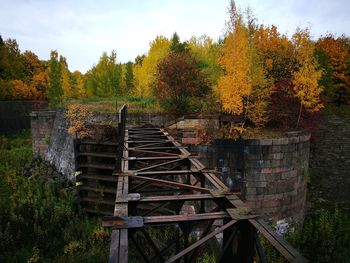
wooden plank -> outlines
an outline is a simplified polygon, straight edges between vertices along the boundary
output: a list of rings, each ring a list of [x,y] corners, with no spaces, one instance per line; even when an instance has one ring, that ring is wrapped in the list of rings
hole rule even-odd
[[[137,170],[138,173],[142,171],[144,171],[152,169],[166,165],[172,164],[178,162],[182,161],[184,160],[180,158],[178,159],[169,161],[161,163],[156,164],[154,165],[148,166],[144,168],[140,169]]]
[[[102,141],[85,140],[79,141],[78,139],[77,143],[78,147],[80,145],[97,145],[114,146],[118,146],[118,144],[114,142]]]
[[[173,256],[165,262],[174,262],[182,257],[191,251],[200,246],[213,237],[222,232],[226,229],[230,227],[238,221],[234,220],[233,220],[212,232],[203,238],[199,240],[177,254]]]
[[[178,195],[158,196],[152,196],[139,198],[141,199],[135,202],[160,202],[179,201],[187,201],[196,200],[209,199],[213,199],[213,196],[210,194],[195,194],[191,195]]]
[[[100,181],[115,182],[116,184],[117,180],[117,177],[112,175],[94,175],[84,174],[80,174],[76,177],[76,181],[79,181],[83,179],[87,179]]]
[[[238,208],[241,207],[246,207],[246,206],[242,200],[235,194],[229,193],[225,194],[225,195],[227,199],[233,206]]]
[[[131,140],[125,141],[130,144],[147,143],[153,143],[157,142],[162,143],[166,143],[171,142],[171,140],[165,139],[161,139],[157,140]]]
[[[268,224],[261,219],[255,220],[257,219],[249,219],[249,221],[256,229],[260,231],[260,232],[276,249],[278,251],[290,262],[306,263],[308,260],[304,258],[301,254],[282,238],[277,235],[274,230],[269,227]]]
[[[82,208],[82,210],[86,213],[91,213],[96,215],[97,214],[106,216],[110,216],[113,215],[113,212],[109,212],[104,210],[100,210],[89,208]]]
[[[164,141],[160,141],[149,143],[143,144],[145,143],[137,143],[141,145],[134,145],[128,149],[136,149],[151,148],[156,146],[160,146],[163,147],[169,143],[165,141],[167,140],[162,140]],[[136,144],[135,142],[134,144]],[[162,145],[164,146],[161,146]]]
[[[78,186],[77,189],[79,191],[90,191],[100,193],[100,192],[114,194],[116,193],[116,189],[115,188],[99,187],[94,187],[82,185],[80,186]]]
[[[78,151],[77,156],[88,156],[92,157],[107,158],[111,158],[115,159],[116,158],[116,154],[114,153],[106,153],[108,152],[102,153],[103,152],[99,153],[91,152],[92,153],[88,152],[81,152],[79,153]]]
[[[165,175],[188,174],[194,173],[194,171],[190,170],[163,170],[161,171],[140,171],[142,172],[136,171],[133,173],[136,175]]]
[[[219,189],[223,189],[225,191],[229,191],[229,189],[215,174],[211,173],[204,172],[204,176],[207,177],[205,178],[212,182],[216,182],[215,183]]]
[[[127,263],[128,261],[128,229],[121,229],[120,232],[121,232],[120,237],[119,257],[119,263]]]
[[[171,186],[174,187],[184,189],[188,189],[196,191],[205,193],[209,193],[210,191],[209,189],[195,186],[179,183],[171,181],[164,180],[147,177],[139,176],[129,175],[129,177],[135,180],[144,181],[148,181],[155,185],[163,185],[171,187]]]
[[[111,200],[105,200],[100,198],[102,197],[91,198],[93,197],[79,197],[79,202],[88,202],[100,204],[104,204],[114,206],[115,204],[115,202]]]
[[[129,157],[128,160],[131,161],[137,161],[142,160],[140,161],[147,160],[167,160],[178,159],[182,157],[180,156],[153,156],[155,157],[149,156],[151,157]]]
[[[117,216],[105,216],[103,219],[102,226],[104,227],[123,228],[139,228],[143,226],[144,225],[143,221],[143,217],[139,216],[134,216],[130,217],[124,216],[123,217]]]
[[[109,263],[114,263],[119,261],[118,256],[119,247],[120,235],[120,230],[113,230],[112,233],[111,237],[111,241],[109,257]]]
[[[239,220],[252,219],[257,217],[257,215],[253,213],[251,209],[247,207],[242,207],[240,208],[230,208],[226,209],[227,213],[231,216],[232,219]]]
[[[172,224],[182,222],[196,221],[211,220],[229,218],[229,215],[225,212],[211,212],[213,213],[193,214],[179,215],[159,216],[147,216],[143,218],[145,226],[147,224],[163,224],[170,223]]]
[[[108,164],[92,163],[79,163],[78,161],[77,166],[79,166],[75,169],[78,169],[82,167],[91,168],[93,168],[105,170],[114,170],[115,166],[115,164]]]
[[[130,152],[143,153],[150,154],[151,156],[155,155],[168,156],[179,156],[179,153],[172,153],[156,151],[147,150],[137,149],[130,149]]]

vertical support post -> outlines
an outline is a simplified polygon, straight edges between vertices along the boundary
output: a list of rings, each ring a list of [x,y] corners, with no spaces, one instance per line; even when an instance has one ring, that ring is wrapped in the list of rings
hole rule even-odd
[[[198,212],[202,213],[205,213],[205,200],[203,199],[201,200],[200,201],[200,211]],[[205,178],[203,175],[200,180],[201,186],[203,188],[205,188]]]
[[[249,263],[254,263],[255,247],[255,228],[246,220],[242,220],[236,224],[236,229],[230,228],[225,230],[223,234],[224,234],[223,239],[223,244],[224,250],[220,262],[226,262]],[[234,239],[231,235],[235,235]]]
[[[240,232],[238,238],[239,238],[238,242],[237,257],[237,262],[254,263],[255,245],[254,247],[255,241],[254,237],[255,235],[255,231],[256,231],[252,225],[246,220],[242,220],[238,226]]]
[[[125,131],[125,127],[127,106],[125,105],[119,110],[118,123],[118,145],[116,162],[115,169],[119,172],[128,172],[128,132]],[[128,229],[114,229],[112,232],[111,247],[110,245],[109,263],[128,263]],[[117,181],[117,185],[116,200],[124,197],[128,195],[129,187],[129,180],[128,176],[118,175]],[[119,204],[119,203],[115,205],[114,212],[114,216],[128,216],[128,203]]]

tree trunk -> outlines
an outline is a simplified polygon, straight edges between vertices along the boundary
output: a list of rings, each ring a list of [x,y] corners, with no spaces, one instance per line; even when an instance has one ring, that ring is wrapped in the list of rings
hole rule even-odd
[[[300,103],[299,115],[298,116],[296,128],[300,127],[299,126],[300,121],[302,112],[302,104]]]

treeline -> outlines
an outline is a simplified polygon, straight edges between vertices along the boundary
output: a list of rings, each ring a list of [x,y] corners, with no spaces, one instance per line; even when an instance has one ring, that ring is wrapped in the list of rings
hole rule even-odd
[[[78,72],[69,72],[65,57],[58,55],[57,51],[51,51],[50,61],[40,61],[35,54],[29,51],[21,53],[15,40],[0,41],[0,79],[1,99],[43,99],[48,98],[51,104],[55,105],[66,99],[89,97],[115,97],[123,95],[131,95],[141,97],[155,97],[168,112],[180,115],[186,113],[219,111],[240,116],[242,128],[247,124],[260,127],[270,123],[276,125],[301,124],[328,103],[350,104],[350,39],[345,36],[337,37],[331,34],[320,37],[317,41],[311,40],[309,29],[298,29],[290,38],[279,32],[276,26],[267,26],[259,23],[250,10],[240,11],[232,0],[229,9],[230,17],[222,40],[214,41],[209,36],[194,37],[183,43],[175,32],[171,39],[159,35],[151,42],[148,53],[137,57],[134,62],[118,63],[116,52],[103,53],[98,62],[85,74]]]
[[[116,54],[113,50],[110,55],[104,52],[101,57],[97,65],[93,66],[85,75],[78,71],[70,72],[66,58],[58,54],[57,50],[51,51],[50,60],[46,61],[40,60],[33,52],[29,51],[21,52],[15,39],[7,39],[4,42],[0,35],[0,100],[48,100],[54,106],[67,99],[78,99],[90,96],[106,97],[113,96],[119,96],[127,93],[133,85],[133,63],[130,62],[125,64],[117,63]]]

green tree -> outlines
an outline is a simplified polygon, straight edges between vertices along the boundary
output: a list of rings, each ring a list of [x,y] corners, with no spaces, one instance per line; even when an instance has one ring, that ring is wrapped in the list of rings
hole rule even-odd
[[[51,105],[55,106],[60,102],[61,102],[63,94],[64,94],[61,84],[61,65],[59,60],[58,59],[58,53],[55,49],[54,51],[51,51],[50,58],[48,65],[48,70],[49,82],[48,95],[49,101]]]
[[[23,59],[21,55],[19,47],[15,39],[10,39],[10,38],[4,41],[1,38],[0,45],[0,79],[5,80],[25,80],[25,74],[24,70]]]
[[[121,94],[121,65],[117,64],[116,61],[117,60],[115,51],[112,51],[109,57],[106,52],[103,53],[99,60],[98,64],[88,71],[86,75],[87,77],[87,86],[89,93],[98,96],[103,97],[112,96],[116,96]]]
[[[126,93],[130,94],[134,87],[134,78],[133,67],[133,63],[129,61],[129,62],[125,64],[124,82],[125,82]]]
[[[210,37],[204,35],[198,38],[193,37],[189,40],[188,45],[189,48],[194,57],[199,61],[199,67],[208,80],[211,86],[216,86],[217,82],[221,75],[222,76],[223,72],[218,62],[218,58],[220,57],[220,45],[214,42]]]
[[[179,35],[175,32],[172,37],[171,40],[170,51],[173,52],[177,53],[186,52],[188,51],[188,46],[186,42],[181,42],[180,39]]]

